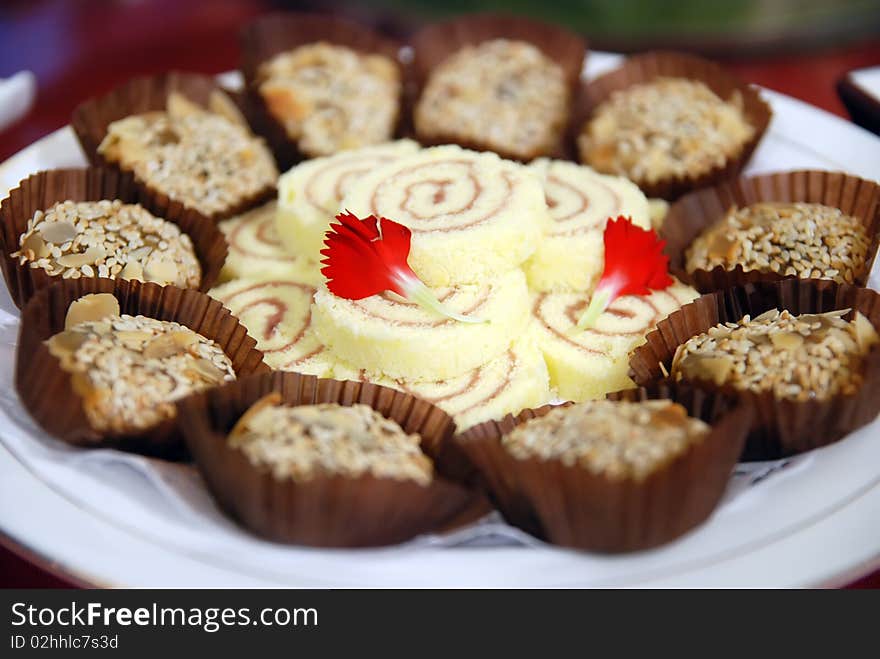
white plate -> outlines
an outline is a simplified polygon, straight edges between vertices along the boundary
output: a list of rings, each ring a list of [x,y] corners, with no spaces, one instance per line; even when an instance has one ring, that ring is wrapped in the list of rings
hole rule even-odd
[[[405,545],[377,550],[319,550],[277,545],[256,539],[220,515],[192,469],[105,450],[78,451],[49,438],[33,424],[16,397],[12,381],[18,315],[4,289],[0,297],[0,523],[6,542],[51,569],[86,583],[123,586],[303,586],[307,587],[374,586],[798,586],[843,584],[880,564],[880,420],[832,446],[786,461],[738,468],[724,500],[710,520],[684,538],[656,550],[621,556],[603,556],[548,547],[510,528],[495,516],[451,536],[421,538]],[[805,168],[842,170],[880,180],[880,140],[849,123],[781,94],[763,91],[774,108],[775,117],[747,172],[752,173]],[[0,165],[0,193],[16,185],[19,179],[39,169],[85,163],[70,129],[64,127]],[[592,75],[615,64],[614,56],[591,54],[589,71]],[[870,283],[877,289],[880,271],[876,267]]]

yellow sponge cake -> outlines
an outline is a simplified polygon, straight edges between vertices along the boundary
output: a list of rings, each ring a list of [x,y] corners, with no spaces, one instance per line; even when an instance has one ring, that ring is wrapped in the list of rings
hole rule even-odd
[[[274,201],[222,222],[218,225],[225,235],[228,246],[228,254],[221,273],[221,280],[225,281],[242,277],[249,278],[258,277],[305,278],[317,284],[320,280],[320,267],[316,261],[291,256],[282,248],[276,229],[276,215],[277,205]]]
[[[583,330],[577,328],[577,322],[589,301],[589,295],[577,292],[559,293],[539,293],[535,298],[533,308],[536,335],[549,369],[551,384],[561,398],[578,402],[598,398],[609,392],[634,386],[628,375],[630,351],[644,342],[646,333],[674,310],[698,297],[698,293],[692,288],[677,282],[665,290],[652,292],[650,296],[623,296],[614,301],[598,319],[594,328]]]
[[[459,432],[487,420],[500,418],[509,413],[515,414],[527,408],[540,406],[548,402],[551,398],[547,368],[541,352],[529,337],[516,342],[511,348],[494,359],[458,377],[428,382],[417,382],[383,377],[370,380],[376,383],[405,391],[433,403],[454,417]],[[370,379],[366,372],[338,363],[333,366],[333,378],[365,381]]]
[[[651,228],[651,221],[648,200],[636,185],[624,178],[599,174],[590,168],[566,161],[539,159],[529,166],[542,179],[551,221],[543,240],[525,267],[530,288],[539,291],[588,291],[593,289],[601,273],[604,263],[603,231],[607,220],[628,215],[638,227]]]
[[[549,222],[543,190],[539,179],[533,172],[518,164],[503,160],[493,153],[479,153],[454,146],[441,146],[427,149],[379,168],[359,180],[346,195],[341,206],[360,217],[372,215],[383,216],[405,225],[413,231],[409,265],[428,286],[446,286],[451,284],[480,282],[516,268],[532,254]]]
[[[311,325],[311,305],[315,289],[313,285],[303,281],[265,278],[261,279],[239,279],[213,288],[209,294],[223,303],[245,326],[250,334],[257,342],[257,346],[264,354],[264,360],[272,368],[299,372],[325,377],[329,375],[330,365],[326,350],[314,334]]]
[[[321,342],[328,347],[333,357],[373,376],[432,381],[459,376],[504,353],[527,326],[529,317],[529,300],[524,274],[517,269],[481,284],[463,284],[452,287],[434,289],[435,296],[454,312],[488,321],[480,323],[467,323],[447,319],[389,292],[358,300],[338,298],[323,287],[316,292],[312,315],[315,331]]]
[[[418,151],[420,145],[410,140],[401,140],[385,144],[337,153],[331,156],[312,159],[298,164],[280,178],[278,186],[279,210],[277,218],[278,233],[284,248],[288,253],[319,261],[325,233],[331,220],[339,211],[343,196],[360,177],[382,165]]]

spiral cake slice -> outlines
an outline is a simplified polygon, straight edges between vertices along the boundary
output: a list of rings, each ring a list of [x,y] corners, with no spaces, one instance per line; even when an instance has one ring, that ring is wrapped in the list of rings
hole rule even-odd
[[[529,301],[525,278],[521,270],[517,269],[482,284],[466,284],[434,289],[435,296],[452,311],[487,321],[475,324],[446,319],[412,302],[388,292],[358,300],[343,299],[322,288],[317,291],[312,313],[316,335],[329,349],[332,357],[374,376],[430,381],[457,377],[504,353],[527,326],[529,314]]]
[[[313,332],[311,324],[311,305],[315,289],[311,283],[302,280],[265,278],[261,279],[239,279],[213,288],[209,294],[223,303],[245,326],[263,353],[265,362],[272,368],[299,372],[323,377],[329,374],[330,366],[325,349]]]
[[[578,402],[598,398],[609,392],[634,386],[628,375],[630,351],[644,342],[646,333],[674,310],[698,297],[698,293],[688,286],[677,282],[663,291],[656,291],[647,296],[624,296],[615,300],[605,312],[600,315],[594,327],[586,330],[577,329],[577,322],[589,301],[589,295],[579,292],[557,293],[539,293],[534,300],[533,313],[539,345],[547,362],[552,386],[561,398]]]
[[[358,181],[343,200],[342,207],[363,218],[372,214],[387,217],[412,229],[412,244],[409,263],[416,274],[429,286],[446,286],[459,283],[479,283],[517,267],[531,255],[549,222],[543,191],[538,177],[526,168],[500,158],[494,154],[469,151],[456,146],[443,146],[426,149],[378,169]]]
[[[317,262],[287,254],[282,248],[276,228],[277,203],[274,201],[220,223],[220,228],[225,235],[228,246],[228,254],[221,273],[221,279],[225,281],[241,278],[256,278],[265,277],[305,281],[316,286],[321,282],[320,267]]]
[[[608,219],[620,216],[631,217],[635,225],[645,228],[651,228],[648,200],[635,184],[623,178],[599,174],[590,168],[569,162],[545,159],[540,159],[529,165],[542,179],[550,217],[552,221],[536,251],[525,266],[530,288],[539,291],[588,291],[593,289],[601,273],[604,261],[603,230]]]
[[[280,178],[278,186],[279,205],[277,219],[277,230],[283,249],[290,254],[306,257],[317,262],[322,258],[319,253],[323,246],[324,234],[332,218],[339,212],[342,199],[358,179],[376,168],[418,151],[419,145],[411,140],[400,140],[395,142],[343,152],[330,156],[305,161],[294,167]]]
[[[527,408],[536,407],[546,403],[551,397],[548,372],[541,352],[531,338],[527,337],[516,342],[511,348],[492,360],[458,377],[427,382],[421,382],[383,377],[371,380],[365,371],[356,369],[341,363],[333,364],[333,378],[347,380],[370,381],[406,392],[435,404],[453,417],[459,432],[487,420],[500,418],[509,413],[515,414]]]

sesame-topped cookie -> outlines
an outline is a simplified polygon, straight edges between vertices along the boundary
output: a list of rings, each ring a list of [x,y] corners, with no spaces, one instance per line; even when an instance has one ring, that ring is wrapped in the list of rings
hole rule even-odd
[[[110,123],[97,151],[107,161],[135,174],[136,179],[158,193],[210,217],[226,216],[246,202],[259,196],[274,187],[278,174],[273,157],[261,139],[252,134],[232,103],[222,92],[215,91],[208,109],[201,107],[176,91],[168,95],[165,111],[155,111],[129,116]]]
[[[544,460],[559,460],[567,466],[579,466],[592,472],[614,478],[627,477],[641,479],[705,437],[710,427],[700,419],[689,417],[684,407],[669,400],[655,400],[639,402],[600,400],[555,409],[547,414],[524,423],[502,438],[502,445],[515,457],[521,459],[532,457]]]
[[[425,486],[432,480],[432,461],[419,449],[420,437],[415,434],[408,434],[394,421],[386,418],[369,406],[359,404],[348,407],[333,403],[291,406],[273,404],[275,398],[258,400],[241,418],[227,438],[231,447],[241,450],[254,465],[270,469],[276,478],[307,482],[317,475],[336,475],[354,478],[364,475],[397,480],[410,480]]]
[[[719,98],[704,82],[682,78],[661,77],[654,80],[613,92],[609,99],[599,105],[583,128],[578,140],[581,160],[601,172],[624,176],[640,184],[651,184],[669,177],[699,177],[737,155],[756,131],[744,115],[741,96],[737,91],[727,99]]]
[[[300,151],[310,157],[331,155],[340,151],[384,142],[392,138],[399,114],[402,83],[399,66],[391,59],[383,55],[359,52],[346,46],[320,41],[279,53],[261,65],[257,73],[258,90],[271,114],[283,127],[288,137],[296,142]]]
[[[42,269],[51,277],[74,279],[82,277],[103,277],[156,282],[163,285],[171,284],[184,288],[199,288],[202,272],[191,238],[172,223],[154,216],[138,204],[125,204],[119,200],[107,200],[74,202],[69,200],[57,203],[44,211],[37,211],[27,224],[27,231],[20,236],[19,249],[10,256],[18,259],[19,265]]]
[[[563,68],[535,46],[525,41],[509,39],[495,39],[473,46],[465,46],[437,66],[429,77],[415,108],[414,122],[419,137],[432,143],[455,142],[492,150],[507,156],[525,160],[558,152],[568,116],[570,93]]]
[[[687,249],[685,267],[689,273],[699,270],[711,270],[718,266],[729,270],[740,264],[745,271],[758,270],[807,278],[831,279],[840,283],[853,283],[863,274],[867,261],[870,239],[861,220],[834,207],[813,203],[767,201],[729,210],[723,219],[704,230]]]
[[[737,323],[720,324],[680,345],[673,358],[671,374],[675,380],[701,380],[754,392],[771,391],[775,397],[800,401],[828,399],[838,394],[854,393],[862,383],[861,367],[866,354],[880,339],[873,325],[858,311],[850,322],[842,318],[851,310],[847,309],[824,313],[794,315],[786,310],[772,309],[754,318],[746,316]]]
[[[94,430],[119,434],[147,429],[176,415],[175,401],[201,389],[236,379],[231,360],[215,342],[176,322],[122,314],[116,297],[107,293],[85,295],[70,305],[63,331],[52,336],[47,342],[48,349],[60,362],[61,367],[71,374],[74,391],[81,397],[85,415]]]

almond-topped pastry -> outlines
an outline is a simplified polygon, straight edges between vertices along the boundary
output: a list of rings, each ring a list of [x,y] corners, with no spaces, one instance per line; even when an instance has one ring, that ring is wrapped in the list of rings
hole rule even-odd
[[[527,160],[542,155],[551,155],[558,151],[568,117],[570,93],[563,68],[529,42],[495,38],[475,46],[465,46],[439,65],[429,76],[416,107],[414,119],[418,136],[434,143],[458,142],[492,150],[514,158]]]
[[[384,55],[362,53],[344,46],[319,41],[280,53],[260,66],[258,73],[258,88],[271,114],[281,123],[290,139],[295,140],[300,151],[310,157],[330,155],[339,151],[383,142],[392,138],[399,114],[402,85],[399,65]]]
[[[653,400],[638,402],[601,400],[556,408],[545,415],[526,422],[502,438],[502,445],[517,459],[536,458],[543,460],[558,460],[567,466],[580,466],[595,474],[602,474],[613,479],[626,478],[640,480],[665,465],[692,445],[701,441],[708,435],[710,426],[698,418],[689,417],[685,408],[669,400]]]
[[[736,403],[734,398],[710,392],[695,402],[687,387],[666,386],[619,391],[610,399],[556,407],[546,406],[479,426],[457,436],[453,441],[479,472],[478,476],[506,521],[550,543],[592,551],[613,552],[642,550],[666,543],[694,528],[710,515],[722,497],[743,446],[755,410],[749,405]]]
[[[135,115],[111,123],[97,151],[108,161],[134,173],[139,181],[169,198],[210,217],[222,215],[274,187],[278,174],[273,157],[261,139],[253,135],[231,101],[219,91],[214,93],[209,109],[202,108],[179,93],[173,91],[168,97],[166,110]]]
[[[703,231],[693,242],[686,252],[686,271],[711,270],[719,265],[728,271],[740,264],[744,270],[759,270],[807,278],[831,279],[838,282],[852,283],[862,274],[866,266],[870,241],[863,224],[859,219],[830,206],[812,203],[762,202],[739,208],[731,208],[723,219]]]
[[[72,202],[58,202],[45,211],[38,211],[28,222],[28,230],[19,238],[20,249],[11,255],[18,258],[19,264],[44,269],[49,276],[62,278],[99,277],[146,281],[186,288],[198,288],[201,282],[201,268],[190,237],[174,224],[154,216],[138,204],[125,204],[118,200]]]
[[[370,475],[376,478],[412,481],[424,486],[431,482],[433,475],[433,462],[420,450],[420,437],[416,434],[407,434],[398,423],[385,417],[367,405],[359,404],[348,407],[335,403],[292,406],[281,405],[279,394],[270,394],[256,402],[240,419],[229,435],[229,445],[243,452],[254,466],[268,468],[277,479],[291,479],[299,482],[308,481],[319,475],[353,478]]]
[[[147,429],[176,415],[174,401],[201,389],[236,379],[231,360],[215,342],[178,323],[142,316],[120,315],[119,301],[112,294],[103,293],[86,295],[72,303],[68,309],[64,330],[47,340],[49,351],[59,359],[62,368],[72,374],[72,386],[82,399],[85,415],[94,429],[104,432],[123,433]]]
[[[793,315],[786,310],[772,309],[752,319],[747,315],[737,323],[731,322],[720,324],[680,345],[673,358],[671,374],[675,380],[701,380],[754,392],[771,391],[776,398],[802,401],[827,399],[838,394],[854,393],[862,383],[862,366],[869,349],[880,340],[874,326],[858,311],[850,322],[842,318],[851,311],[847,309],[818,314]]]
[[[680,177],[698,177],[736,157],[754,134],[755,129],[744,116],[742,98],[737,90],[727,99],[719,98],[704,82],[672,77],[660,77],[651,82],[639,84],[614,92],[609,99],[598,106],[582,129],[578,141],[581,161],[602,172],[625,176],[638,183],[654,183],[662,179]]]

